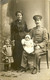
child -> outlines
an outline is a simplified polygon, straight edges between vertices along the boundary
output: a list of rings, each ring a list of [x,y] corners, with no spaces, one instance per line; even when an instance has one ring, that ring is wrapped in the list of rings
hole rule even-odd
[[[23,46],[23,49],[29,54],[33,52],[34,50],[34,45],[33,40],[32,40],[30,35],[26,35],[24,40],[23,38],[21,42]]]
[[[34,51],[34,44],[33,40],[32,40],[30,35],[26,35],[24,39],[21,40],[22,46],[23,44],[23,50],[24,48],[23,52],[21,65],[22,67],[21,72],[24,71],[26,71],[28,66],[28,56],[31,54],[34,58],[32,59],[34,59],[33,62],[31,69],[31,73],[33,73],[33,74],[36,73],[36,63]],[[34,69],[34,73],[33,72]],[[32,54],[33,54],[34,55],[32,55]]]
[[[2,60],[3,60],[5,64],[4,67],[6,71],[11,69],[11,63],[15,62],[14,61],[12,55],[12,47],[10,43],[10,40],[8,38],[5,42],[5,46],[4,44],[2,51],[3,56],[4,56]]]

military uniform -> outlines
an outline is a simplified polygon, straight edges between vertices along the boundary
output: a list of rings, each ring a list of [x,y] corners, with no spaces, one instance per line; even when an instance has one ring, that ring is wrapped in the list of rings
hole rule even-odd
[[[41,51],[45,51],[46,50],[46,46],[45,48],[48,38],[47,34],[47,30],[43,27],[37,27],[39,28],[36,27],[32,29],[30,33],[31,33],[32,38],[34,39],[34,43],[38,42],[36,43],[40,46],[41,50]]]
[[[37,64],[39,64],[39,59],[41,54],[43,54],[43,51],[46,51],[46,45],[48,38],[47,32],[46,28],[45,28],[41,26],[38,26],[38,28],[36,24],[36,27],[33,28],[30,32],[30,34],[34,41],[35,45],[35,51],[37,58]],[[35,15],[33,18],[35,21],[36,22],[37,19],[37,21],[38,22],[38,20],[41,20],[43,18],[39,15]],[[37,24],[39,23],[37,23],[36,23]]]

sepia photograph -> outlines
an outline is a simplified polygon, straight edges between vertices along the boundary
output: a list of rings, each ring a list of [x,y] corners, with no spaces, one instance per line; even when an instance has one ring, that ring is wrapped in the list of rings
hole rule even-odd
[[[50,0],[0,0],[0,80],[50,80]]]

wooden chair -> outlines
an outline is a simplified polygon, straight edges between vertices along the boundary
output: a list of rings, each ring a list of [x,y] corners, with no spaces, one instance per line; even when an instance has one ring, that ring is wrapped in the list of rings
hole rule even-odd
[[[43,57],[41,56],[46,56],[47,66],[47,68],[49,68],[48,57],[48,50],[44,51],[46,52],[42,52],[44,53],[39,56]],[[40,66],[41,58],[39,58],[39,72],[40,70]]]
[[[46,51],[42,52],[44,53],[39,56],[43,57],[41,56],[46,56],[47,68],[49,68],[48,57],[48,42],[46,45]],[[40,71],[40,66],[41,58],[39,58],[39,73]],[[48,35],[48,41],[49,39],[49,33]]]

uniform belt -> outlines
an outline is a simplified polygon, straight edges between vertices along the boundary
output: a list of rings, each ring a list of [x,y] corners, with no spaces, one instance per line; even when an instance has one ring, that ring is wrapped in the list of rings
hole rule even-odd
[[[42,41],[37,41],[37,43],[40,43],[44,41]],[[35,40],[35,42],[36,42],[36,41]]]

